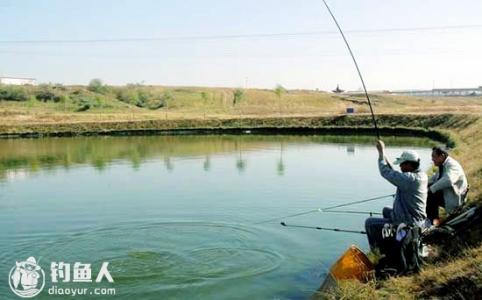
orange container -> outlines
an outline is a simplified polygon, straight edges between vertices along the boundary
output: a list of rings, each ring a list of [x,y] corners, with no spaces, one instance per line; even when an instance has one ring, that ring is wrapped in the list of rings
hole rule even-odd
[[[351,279],[366,282],[374,277],[374,266],[368,258],[359,248],[352,244],[345,252],[332,266],[328,275],[319,290],[322,291],[327,291],[332,288],[336,287],[338,281]]]

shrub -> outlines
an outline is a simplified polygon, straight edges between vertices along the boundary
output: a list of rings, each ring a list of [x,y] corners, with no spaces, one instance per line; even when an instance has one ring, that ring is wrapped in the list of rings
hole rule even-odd
[[[153,99],[150,109],[158,109],[162,107],[165,107],[169,104],[167,103],[174,100],[174,97],[171,92],[167,91],[165,91],[161,96]]]
[[[202,92],[201,93],[201,97],[205,103],[206,101],[207,103],[208,97],[208,93],[204,91]]]
[[[47,90],[40,90],[42,91],[38,91],[35,96],[37,100],[44,102],[52,101],[57,102],[55,101],[54,100],[56,95],[52,92]]]
[[[105,103],[104,98],[101,96],[96,96],[93,103],[93,106],[97,108],[101,108],[106,106]]]
[[[281,99],[282,95],[287,92],[286,91],[286,90],[282,85],[278,84],[275,88],[274,91],[278,98],[279,99]]]
[[[58,102],[65,101],[65,99],[62,95],[58,94],[54,91],[56,87],[52,87],[47,85],[45,86],[41,86],[39,90],[35,92],[35,96],[38,101],[47,102],[51,101],[54,102]]]
[[[234,89],[233,96],[233,106],[234,106],[240,101],[241,101],[244,96],[244,91],[241,89],[236,89],[235,91]]]
[[[166,106],[166,103],[164,99],[158,99],[157,101],[153,101],[149,106],[148,108],[152,110],[155,110]]]
[[[0,87],[0,102],[1,100],[8,101],[26,101],[30,98],[26,90],[22,87],[4,86],[6,87]]]
[[[77,112],[81,112],[89,110],[91,107],[92,106],[91,99],[87,97],[81,97],[78,99],[76,99],[77,108],[74,110]]]
[[[152,95],[152,97],[148,100],[147,105],[146,107],[153,110],[161,108],[167,106],[168,101],[172,101],[174,99],[171,93],[167,91],[160,95]]]
[[[123,102],[128,103],[134,105],[138,107],[152,109],[158,109],[166,106],[168,101],[173,99],[172,95],[168,91],[161,95],[155,94],[148,90],[138,86],[131,86],[117,91],[117,99]]]
[[[117,99],[123,102],[131,104],[138,106],[139,100],[137,90],[134,88],[121,88],[123,89],[119,89],[117,93]]]
[[[104,85],[101,79],[97,79],[96,77],[96,79],[92,79],[89,83],[88,88],[88,90],[97,93],[106,93],[108,90],[107,86]]]
[[[162,99],[165,101],[170,101],[174,100],[174,97],[171,92],[167,91],[165,91],[162,96]]]
[[[147,91],[146,91],[143,89],[138,89],[137,92],[137,96],[139,107],[146,107],[151,98],[153,98],[153,95]]]
[[[93,107],[98,103],[97,99],[93,98],[90,96],[81,91],[75,91],[71,96],[72,102],[77,105],[76,106],[75,112],[79,112],[86,111]]]

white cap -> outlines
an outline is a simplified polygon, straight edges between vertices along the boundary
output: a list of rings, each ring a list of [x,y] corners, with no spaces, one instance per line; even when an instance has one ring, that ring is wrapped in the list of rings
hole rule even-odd
[[[394,162],[394,164],[402,164],[402,163],[410,161],[415,162],[419,162],[420,160],[419,156],[417,152],[412,150],[407,150],[409,151],[404,151],[399,158],[397,158]]]

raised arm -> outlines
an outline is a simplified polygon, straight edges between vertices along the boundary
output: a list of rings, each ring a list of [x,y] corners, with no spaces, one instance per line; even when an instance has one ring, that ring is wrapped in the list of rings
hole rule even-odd
[[[392,169],[390,165],[387,163],[385,159],[379,160],[378,163],[381,176],[394,185],[398,187],[403,190],[408,189],[413,181],[413,179],[409,176],[408,175],[396,170]]]
[[[408,189],[410,186],[413,180],[410,176],[401,172],[394,170],[392,166],[389,162],[385,155],[385,146],[383,141],[379,140],[376,144],[379,155],[378,159],[378,163],[379,169],[381,176],[394,185],[402,189]]]

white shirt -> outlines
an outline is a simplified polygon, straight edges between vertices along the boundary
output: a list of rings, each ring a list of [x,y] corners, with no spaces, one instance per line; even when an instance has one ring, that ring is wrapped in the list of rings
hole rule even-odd
[[[462,167],[456,160],[450,157],[447,157],[442,166],[443,170],[442,178],[438,179],[439,175],[439,170],[429,179],[430,190],[433,194],[438,191],[442,191],[445,203],[445,208],[448,213],[452,212],[454,209],[463,204],[464,199],[462,199],[467,190],[468,186],[467,179]]]

